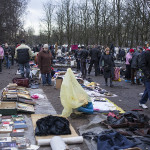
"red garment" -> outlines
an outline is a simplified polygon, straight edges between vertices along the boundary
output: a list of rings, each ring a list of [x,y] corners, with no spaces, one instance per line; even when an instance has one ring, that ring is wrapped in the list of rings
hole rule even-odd
[[[20,44],[17,44],[16,48],[20,46]]]

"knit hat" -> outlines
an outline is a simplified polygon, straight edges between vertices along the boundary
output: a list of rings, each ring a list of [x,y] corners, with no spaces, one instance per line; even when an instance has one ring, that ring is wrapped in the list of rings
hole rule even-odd
[[[44,44],[43,48],[48,48],[48,44]]]
[[[134,52],[134,49],[130,49],[130,53]]]

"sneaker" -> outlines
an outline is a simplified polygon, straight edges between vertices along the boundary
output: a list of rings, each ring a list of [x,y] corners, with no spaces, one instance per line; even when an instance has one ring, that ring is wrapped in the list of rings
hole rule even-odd
[[[148,107],[144,104],[140,104],[139,102],[139,106],[143,108],[144,109],[148,109]]]

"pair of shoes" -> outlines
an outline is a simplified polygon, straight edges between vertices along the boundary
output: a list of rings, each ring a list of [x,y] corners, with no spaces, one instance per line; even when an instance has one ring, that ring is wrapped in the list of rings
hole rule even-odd
[[[143,108],[144,109],[148,109],[148,107],[144,104],[139,103],[139,106]]]
[[[48,84],[47,86],[52,86],[52,84]]]

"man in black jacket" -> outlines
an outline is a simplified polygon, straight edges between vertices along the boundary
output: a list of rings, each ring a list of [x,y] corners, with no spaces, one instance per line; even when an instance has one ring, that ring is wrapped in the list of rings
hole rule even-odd
[[[145,109],[149,108],[145,105],[149,98],[150,101],[150,46],[143,54],[142,52],[141,58],[140,67],[142,70],[144,74],[145,89],[144,94],[143,94],[141,99],[139,103],[139,107],[140,106]]]
[[[77,71],[80,71],[81,66],[80,61],[80,54],[81,46],[78,46],[78,50],[75,51],[75,56],[77,64]]]
[[[81,46],[80,54],[81,64],[81,70],[83,79],[87,78],[86,77],[87,72],[86,67],[86,62],[88,55],[88,51],[83,47],[85,46]]]
[[[97,48],[97,46],[94,46],[94,48],[92,50],[91,49],[89,54],[91,58],[90,63],[90,65],[88,69],[88,73],[89,75],[92,69],[94,63],[95,72],[95,76],[97,76],[99,73],[98,68],[99,66],[100,52]]]
[[[133,54],[131,61],[131,83],[132,85],[135,84],[135,79],[134,79],[136,76],[137,72],[139,68],[138,64],[138,60],[140,53],[137,51],[136,50]],[[139,86],[140,82],[139,79],[136,78],[136,82]]]
[[[33,54],[30,47],[26,45],[25,44],[25,40],[21,40],[21,45],[16,48],[15,53],[15,59],[17,59],[21,73],[21,77],[24,77],[24,67],[26,70],[26,77],[29,78],[30,71],[30,67],[29,62],[30,60],[33,56]]]

